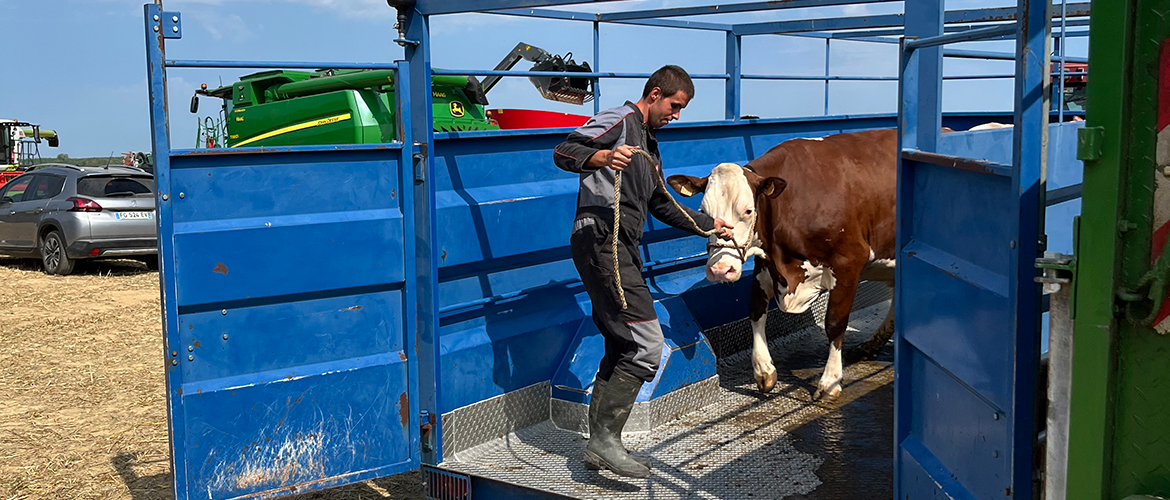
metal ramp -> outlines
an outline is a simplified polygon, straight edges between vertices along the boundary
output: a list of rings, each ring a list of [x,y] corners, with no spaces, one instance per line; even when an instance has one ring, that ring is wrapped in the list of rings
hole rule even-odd
[[[544,496],[592,499],[658,499],[691,498],[722,499],[796,498],[801,499],[888,498],[892,493],[892,446],[893,356],[889,347],[879,358],[846,367],[847,386],[836,402],[815,402],[810,399],[824,361],[827,343],[821,326],[809,326],[769,342],[777,367],[785,367],[776,389],[765,397],[758,393],[752,375],[749,350],[719,360],[720,401],[648,432],[624,436],[626,447],[651,459],[654,468],[649,479],[631,479],[585,469],[580,459],[586,441],[580,434],[559,429],[547,421],[457,454],[440,464],[440,470],[503,484],[522,485],[524,490],[552,494]],[[846,346],[863,342],[881,323],[889,308],[888,300],[853,312]],[[434,485],[427,498],[447,498],[444,491]]]

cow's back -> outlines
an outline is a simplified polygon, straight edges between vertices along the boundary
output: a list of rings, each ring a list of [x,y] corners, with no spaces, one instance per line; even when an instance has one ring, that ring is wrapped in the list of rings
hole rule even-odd
[[[877,258],[893,258],[895,250],[896,172],[897,133],[894,128],[831,135],[822,139],[793,139],[778,145],[750,164],[763,177],[779,177],[787,181],[787,189],[772,201],[761,216],[776,229],[782,245],[804,256],[817,260],[828,260],[842,245],[855,243],[859,239],[869,245]]]

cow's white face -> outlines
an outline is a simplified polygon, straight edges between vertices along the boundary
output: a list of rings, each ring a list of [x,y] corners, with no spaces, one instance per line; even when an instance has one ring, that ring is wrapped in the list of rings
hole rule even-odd
[[[700,209],[706,214],[724,221],[734,226],[734,241],[730,242],[711,236],[708,243],[708,260],[706,270],[707,279],[713,282],[736,282],[742,275],[744,257],[763,256],[764,252],[760,249],[754,223],[757,217],[756,191],[763,188],[765,196],[776,196],[783,188],[784,181],[777,179],[763,179],[733,163],[722,163],[714,168],[709,176],[703,179],[678,175],[669,177],[670,186],[684,196],[692,196],[700,192],[704,194]]]

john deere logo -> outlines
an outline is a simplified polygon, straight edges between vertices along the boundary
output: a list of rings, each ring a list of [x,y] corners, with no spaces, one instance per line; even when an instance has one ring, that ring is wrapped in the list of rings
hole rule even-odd
[[[450,101],[450,112],[452,116],[458,118],[464,116],[464,107],[461,102],[457,101]]]

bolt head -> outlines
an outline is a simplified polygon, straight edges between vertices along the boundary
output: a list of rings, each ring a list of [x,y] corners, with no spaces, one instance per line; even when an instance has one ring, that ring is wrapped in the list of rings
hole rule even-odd
[[[168,201],[169,199],[169,195],[165,194],[162,195],[162,200],[164,201]]]
[[[178,363],[179,363],[177,359],[172,359],[171,364],[174,365],[178,365]]]
[[[160,30],[159,26],[155,25],[154,27],[153,25],[153,31],[157,33],[157,32],[161,31]]]
[[[223,340],[228,340],[228,334],[225,334],[222,336]]]
[[[174,26],[173,25],[172,30],[174,33],[178,33],[179,31],[179,30],[178,26]]]
[[[176,357],[178,356],[178,352],[176,351],[172,351],[171,353],[172,357]]]
[[[160,16],[156,15],[154,15],[153,18],[153,20],[157,22],[161,20]]]
[[[194,359],[193,355],[189,355],[188,357],[188,361],[193,361]]]
[[[189,352],[193,352],[193,346],[188,346],[188,350]]]
[[[1165,177],[1170,178],[1170,166],[1169,166],[1162,168],[1162,173]]]
[[[225,309],[224,308],[221,312],[222,315],[226,315],[227,314],[227,310]]]
[[[173,16],[172,19],[173,22],[177,23],[179,22],[179,18],[176,14],[176,16]]]
[[[185,198],[185,194],[186,193],[182,192],[179,195],[180,200]]]

